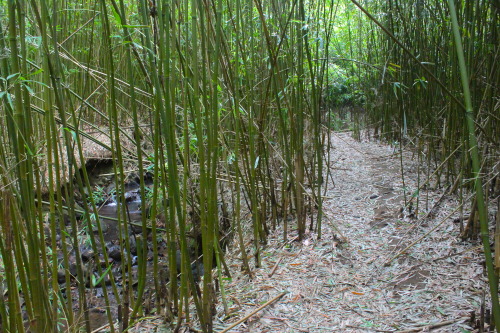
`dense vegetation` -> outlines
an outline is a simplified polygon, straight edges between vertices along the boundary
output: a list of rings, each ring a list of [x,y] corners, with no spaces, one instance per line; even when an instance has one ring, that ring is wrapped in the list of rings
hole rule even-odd
[[[81,328],[91,332],[89,294],[101,287],[108,318],[112,331],[125,329],[149,313],[161,314],[175,326],[177,314],[186,312],[188,321],[191,299],[203,331],[211,332],[214,296],[225,302],[223,279],[231,275],[224,263],[224,247],[234,243],[241,249],[243,269],[251,276],[253,267],[258,267],[268,230],[284,223],[284,239],[289,228],[297,228],[300,238],[310,226],[321,238],[322,192],[328,181],[329,131],[348,129],[357,137],[366,130],[402,149],[411,149],[433,172],[420,186],[442,186],[453,192],[475,191],[471,223],[462,227],[464,238],[477,238],[480,220],[495,308],[497,277],[491,262],[485,201],[498,190],[500,125],[499,10],[495,1],[455,1],[455,5],[436,0],[372,1],[368,5],[350,1],[177,0],[173,1],[21,1],[0,1],[0,194],[0,291],[6,302],[0,302],[0,328],[7,332],[43,332]],[[111,195],[117,204],[118,248],[121,260],[110,260],[98,207],[108,202]],[[90,164],[110,160],[113,193],[93,184]],[[127,204],[127,185],[134,180],[139,185],[141,220],[132,224]],[[419,212],[419,193],[408,193],[407,208]],[[89,272],[83,258],[90,248],[97,264]],[[247,255],[244,233],[253,232],[251,259]],[[188,262],[202,254],[203,271]],[[163,257],[171,269],[165,274],[160,264]],[[202,289],[197,293],[197,275],[203,275]],[[144,306],[147,298],[154,299],[151,307]],[[161,292],[168,279],[168,292]]]

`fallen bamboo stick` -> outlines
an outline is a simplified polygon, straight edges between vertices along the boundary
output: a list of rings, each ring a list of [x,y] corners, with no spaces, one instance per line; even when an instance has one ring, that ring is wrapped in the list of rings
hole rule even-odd
[[[237,326],[255,314],[263,309],[276,301],[289,292],[284,292],[280,293],[279,295],[272,299],[267,302],[258,308],[231,325],[225,329],[219,332],[220,333],[224,333]]]

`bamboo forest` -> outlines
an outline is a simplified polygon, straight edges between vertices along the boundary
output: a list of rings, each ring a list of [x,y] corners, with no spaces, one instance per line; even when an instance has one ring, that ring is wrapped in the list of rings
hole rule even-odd
[[[499,274],[500,265],[500,2],[489,0],[0,0],[0,332],[138,332],[500,332]]]

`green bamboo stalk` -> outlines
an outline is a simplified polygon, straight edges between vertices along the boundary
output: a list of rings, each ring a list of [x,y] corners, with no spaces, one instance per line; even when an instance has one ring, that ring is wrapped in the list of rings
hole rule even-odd
[[[73,248],[74,248],[77,266],[77,275],[80,280],[78,286],[79,306],[83,313],[87,331],[90,331],[87,301],[86,303],[85,287],[83,280],[83,272],[78,241],[78,231],[76,219],[76,215],[74,210],[75,204],[73,194],[73,185],[71,181],[65,194],[68,205],[70,207],[69,216],[71,222]],[[57,51],[57,43],[56,38],[52,38],[52,42],[55,46],[55,53],[51,58],[49,50],[47,38],[42,38],[42,45],[47,58],[48,71],[51,75],[51,82],[54,89],[54,100],[59,109],[59,114],[64,127],[66,120],[64,113],[65,108],[62,102],[62,94],[60,81],[55,78],[60,78],[61,69],[59,55]],[[45,3],[41,3],[41,13],[38,9],[36,2],[31,1],[32,9],[39,27],[42,31],[46,31],[44,27],[48,26],[52,28],[51,32],[53,36],[56,36],[55,29],[55,25],[51,25],[52,21],[57,22],[57,17],[54,13],[52,18],[48,13],[48,9]],[[66,152],[69,162],[69,174],[73,174],[75,162],[73,154],[70,133],[67,131],[63,131],[65,143]],[[47,37],[46,33],[41,36]]]
[[[234,191],[236,191],[235,207],[233,215],[237,230],[240,250],[243,266],[250,277],[252,276],[246,253],[240,217],[241,211],[241,189],[239,163],[240,158],[241,126],[240,93],[242,84],[241,83],[242,79],[239,75],[240,71],[240,60],[243,53],[240,47],[236,47],[236,53],[235,72],[237,76],[236,80],[233,80],[234,86],[234,96],[233,113],[235,137],[234,142],[234,151],[235,159],[234,163],[235,175],[235,182]],[[236,16],[234,30],[235,28],[235,41],[237,46],[241,45],[240,35],[238,32],[242,30],[242,24],[241,17],[242,15],[241,0],[236,0],[236,7],[235,12]]]
[[[127,206],[125,198],[125,190],[124,186],[125,182],[123,159],[120,137],[119,122],[119,116],[117,106],[117,96],[115,76],[115,64],[112,49],[110,23],[107,12],[108,10],[105,1],[101,1],[101,6],[103,25],[103,39],[108,48],[107,57],[107,64],[108,68],[107,83],[109,93],[109,97],[107,101],[108,116],[110,121],[109,126],[110,135],[112,139],[111,144],[113,159],[113,169],[116,193],[118,227],[118,231],[122,261],[122,274],[126,282],[124,285],[123,296],[121,301],[122,309],[122,315],[121,322],[123,331],[129,326],[130,315],[129,310],[134,298],[132,284],[133,277],[132,268],[132,261],[130,247],[130,240],[127,213]],[[145,260],[145,255],[138,259],[142,262]],[[139,250],[141,244],[137,244]]]
[[[9,312],[9,315],[5,314],[6,310],[2,311],[2,318],[5,323],[5,329],[11,328],[12,331],[23,332],[25,331],[22,318],[22,313],[19,296],[19,292],[16,280],[16,268],[14,262],[14,258],[12,254],[16,253],[14,237],[16,223],[15,225],[16,219],[12,215],[11,209],[13,200],[12,195],[6,191],[2,191],[2,204],[0,208],[0,224],[2,228],[2,239],[0,242],[0,249],[5,267],[6,280],[8,290],[12,297],[9,297],[7,304]],[[7,185],[5,177],[2,177],[2,182],[4,186]],[[2,166],[2,171],[6,169]]]
[[[448,0],[455,44],[459,63],[466,110],[465,115],[468,133],[470,157],[472,161],[472,165],[477,204],[479,215],[481,234],[485,256],[486,265],[492,302],[492,310],[494,317],[496,330],[500,333],[500,307],[498,295],[498,277],[495,272],[493,265],[490,243],[487,208],[485,202],[481,177],[481,159],[479,155],[477,138],[475,132],[476,131],[474,119],[474,115],[469,85],[469,80],[459,28],[455,6],[453,0]]]
[[[50,310],[47,306],[44,284],[42,280],[43,274],[32,274],[41,268],[40,257],[40,242],[38,238],[38,227],[36,219],[36,209],[34,205],[33,184],[33,148],[31,132],[30,99],[26,89],[22,89],[21,84],[23,77],[22,71],[27,69],[23,64],[19,65],[19,57],[26,54],[26,44],[20,40],[20,51],[18,47],[18,39],[17,26],[24,28],[23,10],[20,4],[13,1],[8,1],[10,53],[10,59],[11,69],[15,75],[14,92],[15,99],[13,119],[16,128],[10,128],[16,132],[11,135],[12,139],[16,137],[21,143],[15,152],[15,157],[17,161],[17,169],[20,194],[18,198],[23,204],[18,206],[21,208],[22,220],[31,232],[26,234],[26,248],[28,255],[24,251],[24,246],[19,241],[21,253],[16,257],[17,267],[26,266],[26,283],[22,283],[24,271],[20,276],[23,288],[24,298],[28,307],[31,320],[31,330],[40,331],[50,327]],[[18,224],[15,238],[22,236],[17,234],[22,232],[23,224]],[[23,31],[19,36],[25,36]],[[23,22],[18,22],[21,18]]]

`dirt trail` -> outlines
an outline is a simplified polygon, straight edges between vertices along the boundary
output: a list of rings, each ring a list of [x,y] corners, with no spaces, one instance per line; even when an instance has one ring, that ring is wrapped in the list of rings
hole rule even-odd
[[[281,228],[273,232],[263,255],[263,267],[255,270],[255,278],[251,280],[237,270],[241,262],[229,253],[228,259],[236,274],[226,287],[232,309],[237,309],[234,319],[223,321],[215,320],[215,329],[224,328],[284,291],[289,293],[230,332],[392,332],[412,329],[425,330],[428,324],[433,332],[471,332],[471,313],[478,314],[486,284],[482,265],[482,255],[476,244],[460,242],[458,224],[453,222],[460,214],[454,213],[424,239],[386,266],[385,262],[414,241],[436,226],[460,204],[453,197],[445,196],[433,218],[417,223],[417,219],[403,216],[400,210],[404,205],[403,187],[399,159],[388,146],[369,141],[357,142],[345,133],[333,135],[332,160],[330,164],[334,185],[330,184],[324,203],[325,215],[322,240],[317,241],[315,233],[309,233],[301,244],[296,242],[284,243]],[[404,158],[407,197],[416,189],[417,165],[409,153]],[[443,194],[438,190],[420,191],[420,218]],[[276,272],[269,278],[269,274],[279,261]],[[223,314],[222,305],[218,305],[218,313]],[[297,235],[291,232],[289,239]]]

